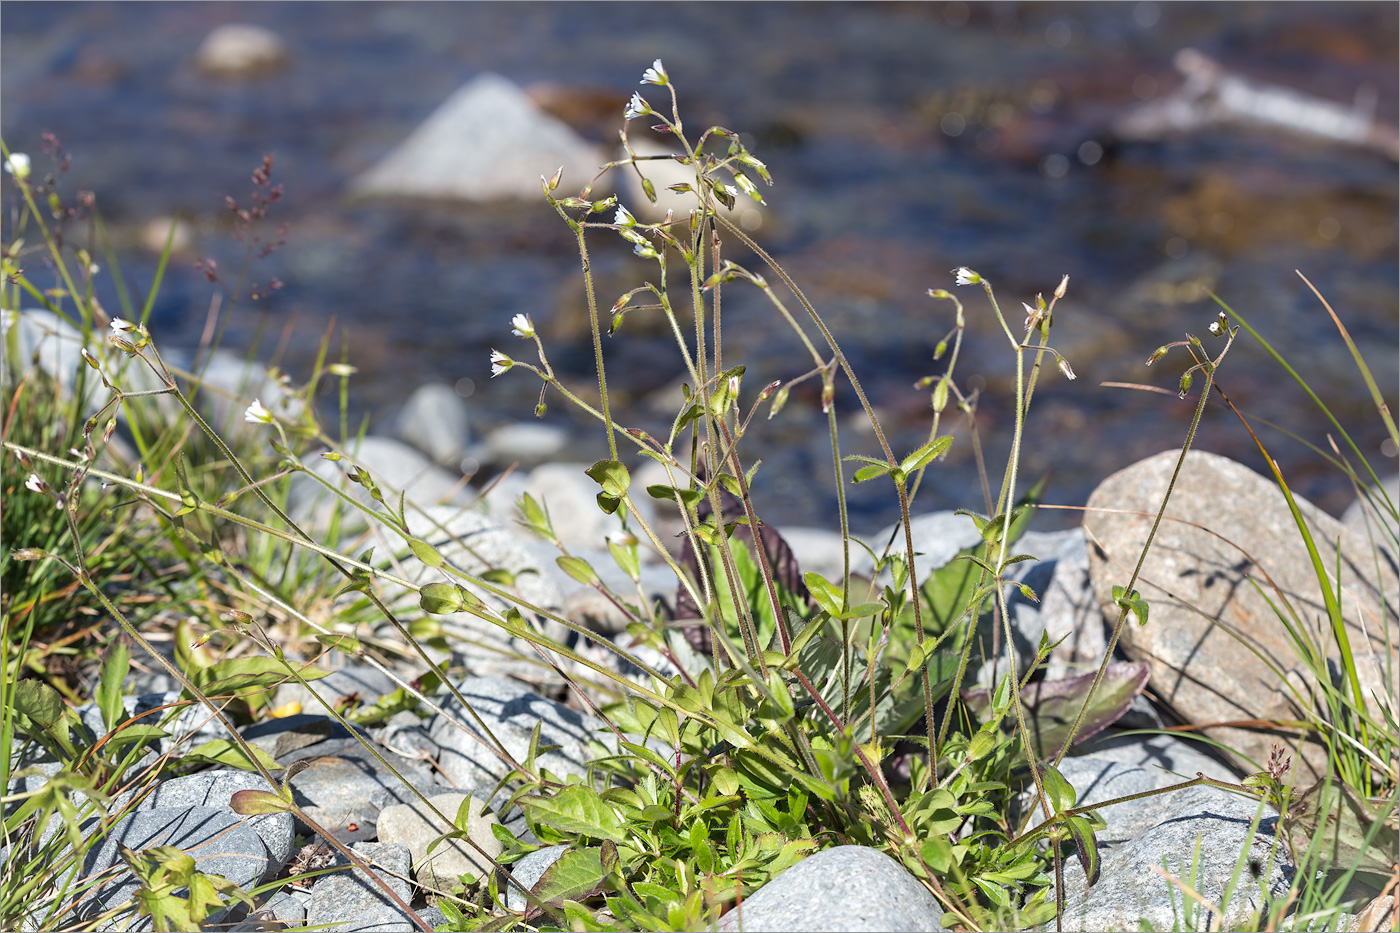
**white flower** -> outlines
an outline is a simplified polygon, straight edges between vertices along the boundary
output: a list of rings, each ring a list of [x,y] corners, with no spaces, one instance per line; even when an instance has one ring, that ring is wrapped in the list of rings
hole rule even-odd
[[[1024,325],[1024,330],[1029,331],[1039,324],[1042,312],[1027,303],[1023,302],[1023,307],[1026,312],[1026,319]]]
[[[112,332],[119,335],[134,332],[138,330],[138,326],[118,317],[112,319],[109,326]]]
[[[533,324],[528,316],[522,313],[513,316],[511,320],[513,334],[522,338],[530,338],[534,336],[535,332]]]
[[[636,222],[634,216],[623,206],[619,205],[615,215],[613,223],[618,226],[627,227],[634,226]]]
[[[5,162],[4,170],[19,180],[23,180],[29,176],[31,169],[30,157],[22,152],[13,152]]]
[[[959,267],[955,272],[957,285],[979,284],[982,280],[979,274],[965,267]]]
[[[639,93],[634,92],[625,110],[624,115],[625,119],[630,120],[653,112],[648,103],[641,97]]]
[[[496,350],[492,349],[490,353],[491,370],[491,374],[493,378],[509,370],[515,363],[512,359]]]
[[[31,473],[25,483],[26,488],[35,493],[44,494],[48,493],[50,488],[46,482],[36,474]]]
[[[257,424],[271,424],[273,420],[273,416],[264,406],[259,399],[255,399],[253,403],[245,409],[244,416],[245,422]]]
[[[645,71],[640,82],[644,84],[648,83],[663,86],[668,84],[668,75],[660,59],[659,58],[654,61],[653,66]]]
[[[1068,380],[1072,381],[1076,379],[1076,375],[1073,371],[1068,361],[1061,356],[1057,358],[1057,364],[1062,373]]]

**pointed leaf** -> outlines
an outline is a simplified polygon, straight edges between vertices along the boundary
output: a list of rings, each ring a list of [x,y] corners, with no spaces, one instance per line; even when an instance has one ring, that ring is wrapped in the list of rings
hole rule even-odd
[[[95,694],[95,699],[108,732],[112,731],[125,716],[125,708],[122,701],[123,695],[122,687],[129,669],[130,652],[125,637],[118,637],[113,641],[107,657],[103,663],[98,687]]]
[[[1055,767],[1048,765],[1044,768],[1041,778],[1043,787],[1052,812],[1057,814],[1074,807],[1077,795],[1073,787]]]

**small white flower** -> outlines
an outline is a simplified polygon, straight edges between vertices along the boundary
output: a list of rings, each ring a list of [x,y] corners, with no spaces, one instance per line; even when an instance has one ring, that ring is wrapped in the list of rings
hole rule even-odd
[[[259,399],[255,399],[253,403],[245,409],[244,416],[245,422],[257,424],[271,424],[273,420],[271,412],[266,409]]]
[[[1041,318],[1042,312],[1027,303],[1023,302],[1023,307],[1026,312],[1026,319],[1024,325],[1024,330],[1029,331],[1039,324]]]
[[[636,222],[634,216],[623,206],[619,205],[615,215],[613,223],[618,226],[627,227],[635,226]]]
[[[513,334],[522,338],[532,338],[535,334],[534,326],[529,317],[522,312],[513,316],[511,320]]]
[[[490,351],[491,375],[493,378],[507,371],[514,365],[514,360],[494,349]]]
[[[22,152],[13,152],[5,162],[4,170],[19,180],[23,180],[29,176],[31,169],[30,157]]]
[[[639,93],[634,92],[625,110],[624,115],[625,119],[629,120],[652,113],[652,110],[648,103],[641,97]]]
[[[957,285],[980,284],[982,280],[979,274],[965,267],[959,267],[955,272]]]
[[[47,494],[50,490],[49,484],[36,474],[31,473],[25,483],[25,487],[30,491],[41,494]]]
[[[646,84],[647,83],[665,86],[669,80],[668,75],[659,57],[654,62],[651,68],[645,70],[640,83]]]
[[[111,331],[115,334],[124,334],[134,332],[138,330],[138,326],[119,317],[111,319],[110,326]]]
[[[1072,381],[1076,379],[1076,375],[1073,371],[1068,361],[1062,357],[1057,357],[1057,364],[1062,373],[1068,380]]]

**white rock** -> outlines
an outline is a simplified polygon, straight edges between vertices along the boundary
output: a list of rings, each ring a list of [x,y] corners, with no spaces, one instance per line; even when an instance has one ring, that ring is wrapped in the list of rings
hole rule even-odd
[[[843,553],[843,540],[839,531],[822,528],[794,526],[781,528],[780,533],[787,542],[803,573],[814,572],[833,582],[840,582],[845,564]],[[850,548],[851,562],[854,570],[858,557],[864,555],[864,550],[853,541]]]
[[[541,200],[541,176],[547,178],[563,165],[562,190],[577,191],[591,180],[606,158],[561,121],[541,111],[521,88],[503,77],[486,72],[457,90],[390,154],[351,183],[356,194],[375,197],[426,198],[483,201],[515,198]]]
[[[642,174],[651,181],[657,197],[655,205],[647,198],[637,173],[630,165],[611,170],[621,174],[621,180],[611,179],[629,210],[642,220],[649,222],[661,221],[669,210],[682,219],[698,206],[696,196],[690,192],[678,193],[667,189],[677,183],[695,184],[695,172],[693,166],[680,164],[672,158],[659,159],[649,158],[636,163]],[[746,230],[755,230],[762,226],[766,209],[740,190],[732,212],[719,205],[727,218],[738,223]],[[677,152],[659,141],[648,131],[640,130],[635,122],[628,142],[639,157],[671,156]],[[766,184],[752,172],[745,172],[759,188],[765,194]],[[722,171],[715,174],[725,184],[733,182],[728,173]],[[619,148],[615,158],[626,158],[626,153]]]
[[[546,462],[568,446],[570,436],[567,430],[556,425],[534,422],[520,422],[501,426],[489,432],[485,437],[478,456],[482,462],[504,464],[515,462],[530,465]]]
[[[199,68],[206,72],[223,76],[243,76],[276,70],[286,64],[287,52],[285,44],[274,32],[263,27],[247,24],[226,24],[216,28],[207,35],[196,53],[196,61]]]
[[[454,388],[443,383],[434,382],[425,384],[416,389],[404,406],[398,418],[398,436],[444,467],[458,468],[465,454],[470,438],[467,407]]]
[[[407,846],[412,857],[414,875],[421,883],[447,891],[458,884],[457,877],[464,873],[471,873],[479,879],[494,868],[492,860],[504,850],[489,828],[498,822],[495,815],[485,810],[485,803],[478,798],[471,805],[467,835],[482,851],[478,850],[465,840],[455,839],[442,841],[429,854],[427,846],[441,835],[456,829],[434,814],[419,800],[387,807],[380,812],[377,825],[380,842],[395,843]],[[467,794],[448,793],[430,797],[429,802],[444,816],[454,820]]]
[[[571,548],[604,548],[607,535],[620,529],[619,514],[608,515],[599,508],[596,498],[602,488],[584,473],[592,464],[574,463],[543,464],[531,472],[526,489],[535,499],[546,506],[556,533],[564,544]],[[634,483],[632,499],[643,518],[650,524],[656,513],[649,496]]]

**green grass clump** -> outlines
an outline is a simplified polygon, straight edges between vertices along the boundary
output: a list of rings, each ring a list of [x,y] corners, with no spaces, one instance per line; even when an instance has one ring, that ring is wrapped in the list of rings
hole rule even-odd
[[[93,880],[79,877],[83,854],[114,819],[99,804],[113,793],[214,761],[263,773],[269,789],[236,795],[239,813],[300,812],[275,762],[237,737],[193,746],[172,733],[179,709],[198,703],[230,726],[271,715],[271,691],[292,679],[310,688],[323,671],[304,661],[334,650],[389,672],[400,688],[376,707],[336,710],[336,717],[370,723],[401,709],[433,710],[461,678],[427,651],[449,647],[455,615],[468,614],[533,647],[540,663],[608,726],[581,781],[542,768],[539,736],[521,759],[498,747],[516,782],[511,796],[541,844],[571,847],[518,911],[507,911],[498,876],[435,893],[452,929],[701,929],[802,857],[838,844],[862,844],[889,853],[931,890],[950,929],[1023,929],[1062,920],[1064,858],[1097,878],[1102,807],[1083,808],[1058,766],[1075,739],[1113,722],[1141,687],[1109,664],[1112,646],[1054,721],[1021,695],[1055,646],[1043,638],[1032,659],[1017,658],[1007,603],[1009,587],[1040,597],[1010,576],[1044,485],[1024,483],[1020,465],[1037,386],[1052,367],[1071,380],[1074,370],[1050,340],[1068,278],[1009,321],[987,279],[961,267],[954,282],[979,288],[1006,341],[1016,380],[1011,455],[969,515],[982,540],[945,567],[925,566],[908,525],[920,488],[961,433],[978,449],[974,394],[962,390],[955,374],[968,310],[950,290],[929,290],[952,309],[953,326],[936,344],[929,434],[915,450],[895,451],[833,333],[783,268],[728,217],[739,198],[761,201],[769,169],[723,126],[688,135],[660,61],[642,79],[670,101],[660,109],[635,94],[626,111],[671,139],[694,178],[671,189],[694,197],[687,214],[644,223],[614,196],[562,195],[560,175],[543,181],[543,194],[574,235],[581,257],[598,383],[575,387],[559,377],[529,316],[510,322],[526,353],[491,352],[493,376],[517,369],[541,380],[539,414],[555,395],[598,421],[610,453],[590,468],[599,508],[619,521],[605,546],[637,593],[613,593],[584,558],[564,552],[559,568],[609,597],[656,665],[551,609],[527,602],[502,568],[474,574],[409,528],[418,507],[359,467],[344,413],[350,362],[326,363],[327,347],[286,408],[236,404],[230,425],[212,426],[199,405],[200,378],[167,366],[146,323],[153,298],[113,321],[68,271],[91,265],[51,232],[35,197],[55,193],[16,174],[23,220],[11,238],[35,237],[62,287],[42,291],[7,252],[3,307],[16,310],[23,294],[73,322],[93,355],[82,375],[102,389],[64,391],[15,359],[5,386],[4,634],[3,777],[44,751],[62,770],[40,791],[6,796],[3,924],[61,920]],[[1319,642],[1282,595],[1270,594],[1321,703],[1298,696],[1306,728],[1327,743],[1334,778],[1312,789],[1293,788],[1282,756],[1240,784],[1198,778],[1156,793],[1204,783],[1277,807],[1297,876],[1282,898],[1245,875],[1247,846],[1226,895],[1256,904],[1250,929],[1333,922],[1362,882],[1393,864],[1398,731],[1392,702],[1362,695],[1323,543],[1298,519],[1299,541],[1315,565],[1332,640]],[[794,387],[816,382],[839,506],[844,570],[835,580],[800,571],[755,507],[743,438],[782,412]],[[632,315],[658,315],[674,335],[685,384],[665,437],[623,423],[610,406],[604,335],[620,335]],[[160,928],[188,926],[251,895],[199,874],[177,851],[149,851],[127,859],[143,886],[134,905]],[[753,390],[727,346],[722,295],[754,287],[790,327],[807,371]],[[1226,401],[1216,378],[1241,331],[1269,345],[1224,304],[1208,335],[1167,345],[1188,355],[1177,388],[1198,400],[1182,459],[1213,397]],[[847,482],[887,484],[902,513],[900,532],[870,553],[875,572],[856,576],[844,492]],[[621,237],[650,268],[646,280],[603,309],[590,270],[590,237]],[[181,702],[139,722],[126,718],[119,701],[133,649],[180,685]],[[1377,562],[1396,552],[1396,509],[1342,427],[1330,458],[1356,480],[1382,519],[1373,528]],[[646,547],[673,569],[692,617],[671,620],[643,594],[639,564]],[[848,387],[868,418],[879,456],[842,456],[837,386]],[[294,480],[318,486],[331,503],[314,535],[296,522],[289,503]],[[1151,541],[1120,588],[1112,644],[1130,618],[1149,625],[1150,607],[1134,587]],[[638,507],[644,495],[671,507],[685,531],[679,555]],[[265,161],[242,234],[252,262],[257,226],[276,199]],[[90,681],[108,734],[87,736],[60,694],[79,701]],[[560,626],[642,672],[630,677],[549,635]],[[520,501],[520,525],[558,545],[550,513],[528,495]],[[624,157],[602,171],[634,173],[654,201],[647,163],[623,131]],[[316,419],[316,401],[338,379],[341,431],[331,438]],[[1200,896],[1181,878],[1181,926],[1194,929]],[[506,870],[535,847],[500,829]],[[1393,441],[1396,427],[1359,353],[1355,357]],[[986,691],[966,692],[974,665],[1002,671]],[[665,483],[634,483],[637,463],[657,463]],[[320,457],[340,464],[342,485],[313,468]],[[1327,672],[1330,654],[1345,659],[1340,683]],[[466,832],[467,808],[441,818]],[[36,840],[55,813],[64,831]]]

